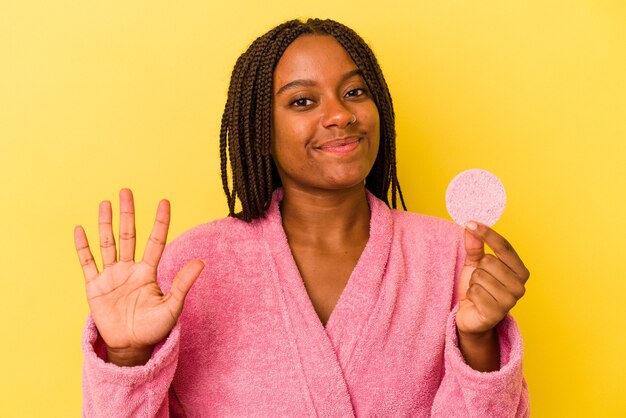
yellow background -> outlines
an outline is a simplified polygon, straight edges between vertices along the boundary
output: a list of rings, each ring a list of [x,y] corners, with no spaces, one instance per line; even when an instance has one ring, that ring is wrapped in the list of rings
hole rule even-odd
[[[108,198],[117,206],[117,190],[126,186],[135,190],[140,243],[147,237],[158,199],[168,197],[174,210],[170,238],[197,224],[226,215],[226,206],[219,180],[218,131],[230,73],[236,58],[258,34],[292,17],[330,17],[350,25],[370,43],[380,60],[396,103],[400,178],[410,210],[446,217],[444,191],[451,178],[463,169],[478,167],[494,171],[503,181],[510,201],[496,229],[509,238],[533,272],[526,295],[514,311],[525,338],[525,373],[529,384],[533,417],[626,417],[626,361],[624,245],[626,226],[626,5],[622,0],[484,1],[228,1],[219,6],[207,1],[136,1],[127,2],[0,0],[0,236],[0,416],[79,416],[81,408],[81,329],[87,311],[82,276],[73,248],[72,231],[75,224],[84,224],[92,243],[97,243],[97,204]]]

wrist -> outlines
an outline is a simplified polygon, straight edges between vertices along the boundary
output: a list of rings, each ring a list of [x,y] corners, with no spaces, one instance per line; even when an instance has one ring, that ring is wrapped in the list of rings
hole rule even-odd
[[[491,343],[493,339],[497,339],[497,331],[495,327],[486,331],[480,332],[463,332],[457,328],[457,334],[459,338],[459,343],[462,339],[466,344],[478,345],[478,346]]]
[[[106,361],[115,365],[128,367],[144,365],[150,360],[154,347],[154,346],[131,348],[113,348],[106,346]]]
[[[493,329],[479,333],[465,333],[457,330],[458,342],[459,348],[467,364],[474,369],[479,371],[486,372],[499,370],[500,366],[500,349],[497,328]]]

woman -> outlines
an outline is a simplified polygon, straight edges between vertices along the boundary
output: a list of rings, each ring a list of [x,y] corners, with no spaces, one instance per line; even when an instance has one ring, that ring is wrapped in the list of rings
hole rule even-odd
[[[121,190],[119,258],[111,226],[111,203],[100,204],[100,244],[104,268],[99,274],[82,227],[75,230],[75,244],[84,272],[91,315],[85,330],[84,405],[85,415],[178,416],[528,416],[528,395],[521,368],[521,336],[508,312],[524,292],[528,271],[506,240],[486,226],[471,222],[464,230],[446,221],[390,209],[386,199],[391,188],[391,207],[401,195],[396,175],[394,117],[391,98],[376,59],[367,45],[353,31],[331,20],[283,23],[255,41],[238,60],[232,76],[221,132],[222,177],[231,217],[191,229],[164,249],[169,221],[169,203],[161,200],[142,262],[134,263],[135,237],[132,193]],[[495,256],[484,254],[484,243],[493,248]],[[240,199],[242,211],[235,214],[236,199]],[[228,164],[232,172],[232,192],[228,179]]]

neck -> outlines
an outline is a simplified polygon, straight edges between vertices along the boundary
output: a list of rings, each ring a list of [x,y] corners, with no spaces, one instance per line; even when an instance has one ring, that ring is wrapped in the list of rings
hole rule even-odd
[[[305,190],[297,188],[285,188],[283,199],[280,206],[283,224],[287,237],[291,243],[332,246],[339,246],[369,239],[369,230],[370,212],[364,184],[362,183],[352,188],[343,190]]]

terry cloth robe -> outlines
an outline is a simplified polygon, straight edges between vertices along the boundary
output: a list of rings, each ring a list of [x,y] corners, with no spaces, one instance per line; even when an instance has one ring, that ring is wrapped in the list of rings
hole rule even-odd
[[[514,320],[508,315],[498,326],[502,368],[494,372],[484,373],[473,370],[465,362],[458,348],[455,321],[457,307],[456,282],[465,257],[462,228],[442,219],[393,210],[372,195],[367,194],[371,211],[369,240],[324,328],[313,307],[296,265],[283,228],[278,203],[283,194],[279,188],[265,217],[249,223],[230,217],[192,228],[167,246],[158,270],[158,281],[166,293],[176,272],[191,259],[202,259],[207,264],[186,298],[183,313],[166,340],[156,347],[147,365],[122,368],[104,361],[104,345],[90,317],[84,331],[83,407],[85,416],[113,418],[125,416],[256,417],[524,417],[529,415],[528,393],[522,372],[522,340]]]

